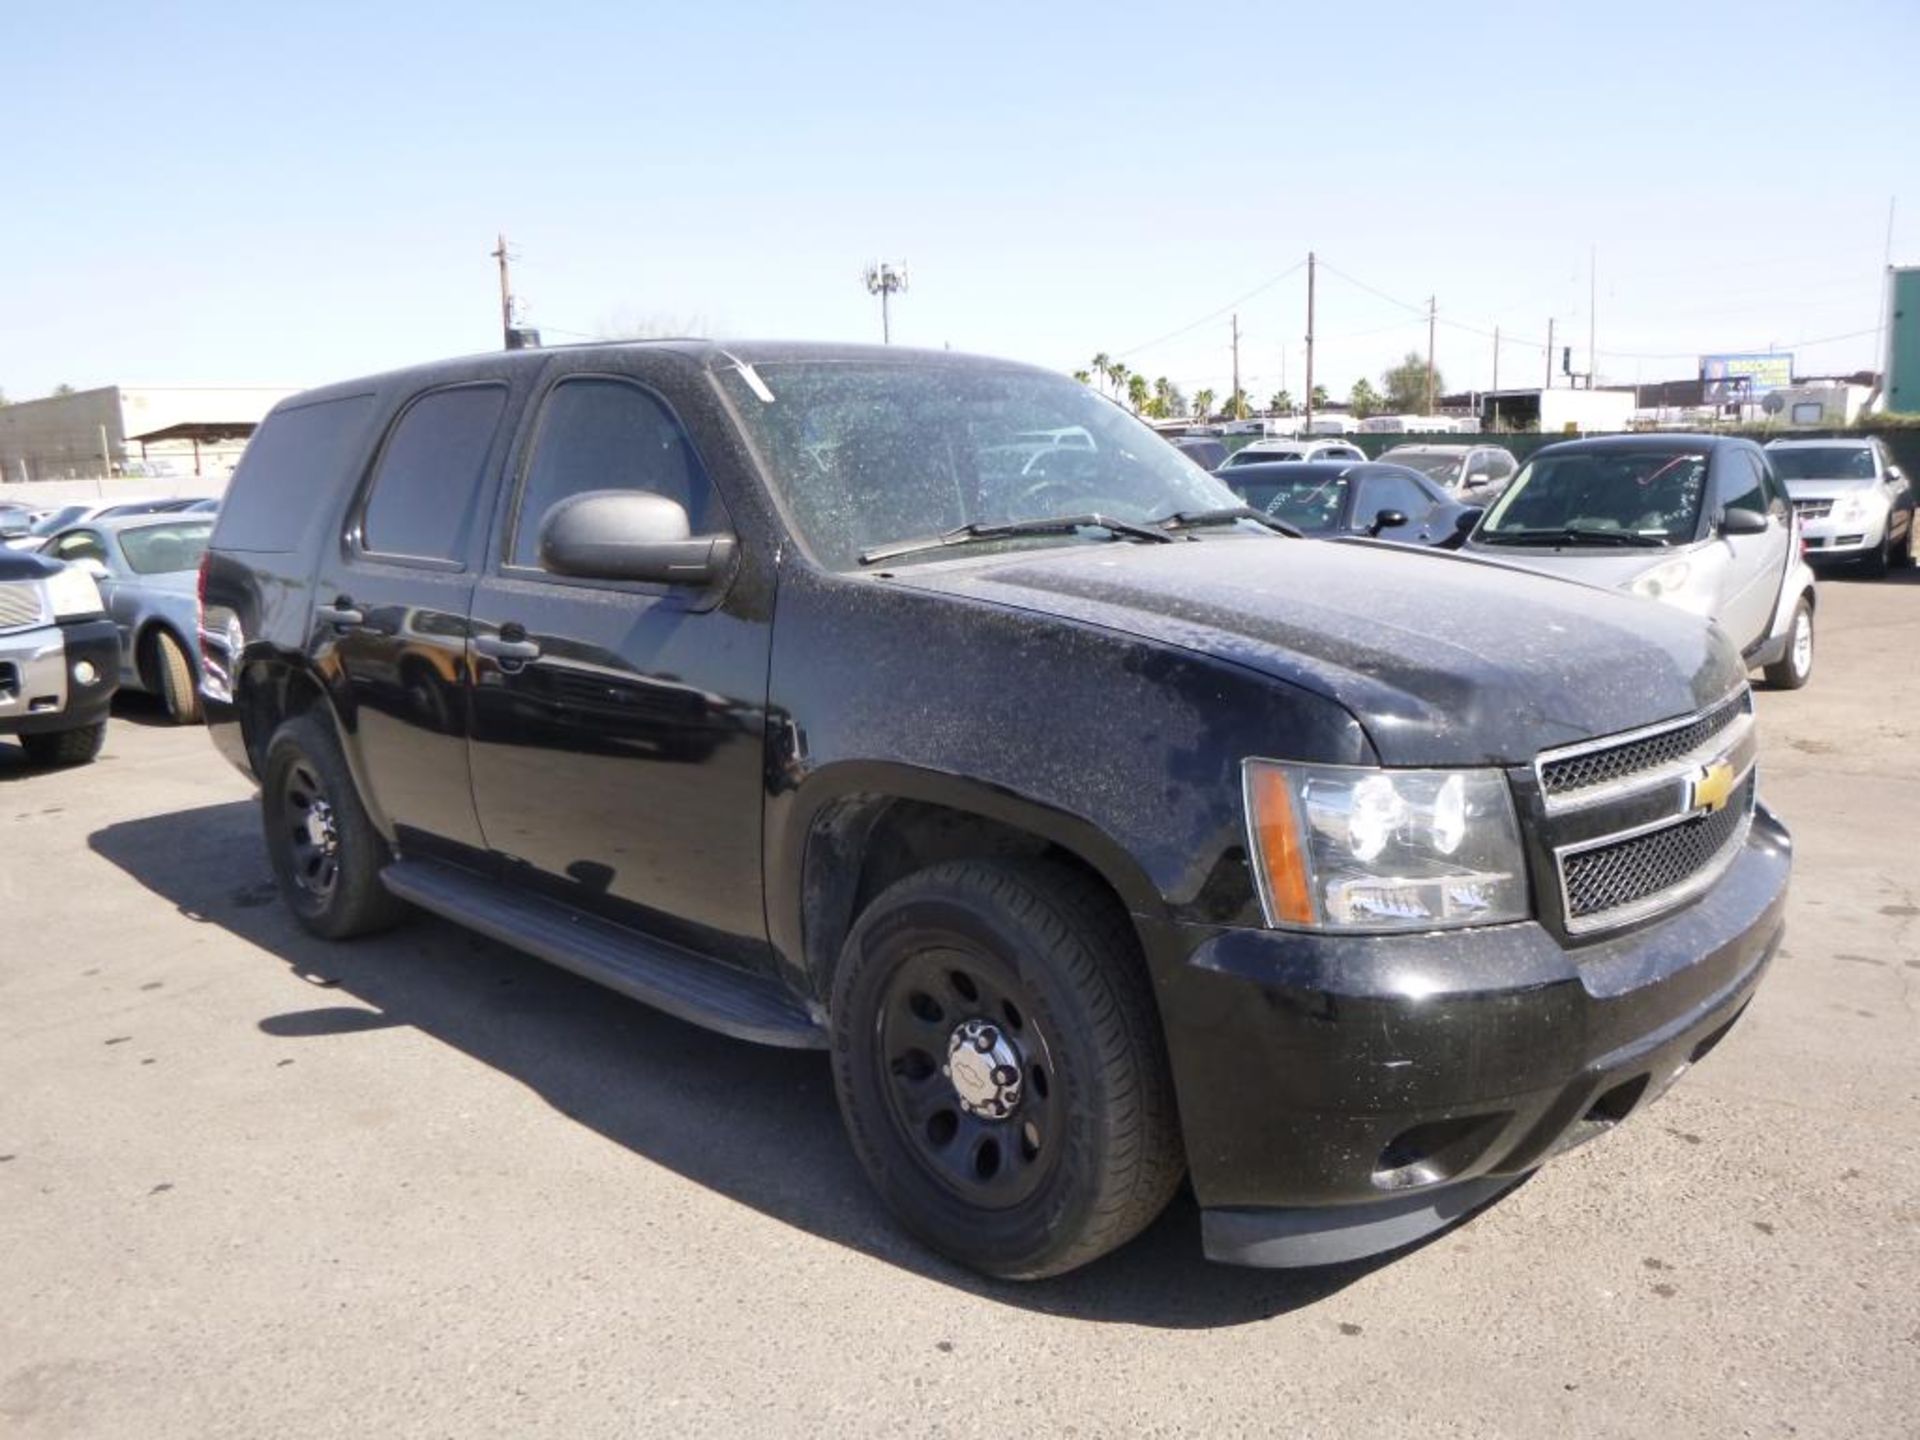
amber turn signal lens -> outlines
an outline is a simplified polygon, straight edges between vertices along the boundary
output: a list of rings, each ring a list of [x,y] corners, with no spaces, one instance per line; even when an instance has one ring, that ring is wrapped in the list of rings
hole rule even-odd
[[[1257,851],[1255,859],[1260,869],[1272,923],[1312,925],[1314,916],[1304,848],[1287,779],[1278,769],[1261,765],[1248,766],[1246,791],[1251,810],[1250,821]]]

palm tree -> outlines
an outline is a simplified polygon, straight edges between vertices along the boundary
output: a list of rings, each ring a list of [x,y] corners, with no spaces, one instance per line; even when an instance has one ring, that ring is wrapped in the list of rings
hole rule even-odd
[[[1275,393],[1270,399],[1269,408],[1273,414],[1291,416],[1294,409],[1294,401],[1289,391],[1283,389]]]
[[[1107,375],[1112,384],[1114,397],[1118,398],[1126,392],[1128,378],[1131,372],[1123,362],[1115,361],[1108,366]]]
[[[1312,391],[1312,404],[1314,409],[1325,409],[1330,402],[1330,398],[1324,386],[1316,384]]]
[[[1203,422],[1211,416],[1216,395],[1212,388],[1203,388],[1195,392],[1193,399],[1193,413],[1195,418]]]
[[[1100,385],[1104,389],[1110,378],[1111,357],[1105,351],[1095,353],[1090,362],[1089,369]]]
[[[1091,384],[1091,373],[1087,370],[1083,369],[1072,372],[1072,378],[1083,384]]]
[[[1151,393],[1149,385],[1144,376],[1136,372],[1130,375],[1127,382],[1127,397],[1133,411],[1137,416],[1149,402]]]
[[[1349,398],[1349,404],[1354,415],[1358,418],[1365,418],[1373,413],[1378,407],[1380,397],[1366,378],[1362,377],[1352,387]]]

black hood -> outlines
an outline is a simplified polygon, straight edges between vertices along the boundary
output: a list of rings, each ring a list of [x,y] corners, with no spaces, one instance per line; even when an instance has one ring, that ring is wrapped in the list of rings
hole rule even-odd
[[[1084,544],[977,560],[900,568],[891,583],[1063,617],[1225,659],[1335,700],[1360,720],[1383,764],[1412,766],[1527,762],[1541,749],[1615,733],[1693,712],[1743,684],[1746,669],[1721,631],[1669,606],[1449,554],[1375,545],[1222,536],[1170,545]]]
[[[0,546],[0,583],[40,580],[63,569],[63,562],[44,557],[36,553]]]

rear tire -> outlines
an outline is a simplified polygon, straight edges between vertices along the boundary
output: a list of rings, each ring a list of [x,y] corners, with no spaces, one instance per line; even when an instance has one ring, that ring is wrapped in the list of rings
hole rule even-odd
[[[181,644],[170,631],[156,631],[149,650],[152,680],[162,700],[169,719],[177,725],[195,724],[201,720],[201,709],[193,662]]]
[[[384,887],[379,874],[392,857],[362,804],[335,735],[325,719],[310,712],[283,723],[269,740],[262,778],[261,801],[266,844],[284,902],[306,929],[323,938],[340,940],[388,928],[406,916],[407,906]]]
[[[1161,1028],[1136,938],[1122,910],[1092,881],[1072,869],[1043,862],[949,861],[908,876],[883,892],[860,917],[844,947],[832,990],[831,1023],[836,1089],[851,1142],[870,1180],[905,1228],[949,1258],[1002,1279],[1034,1279],[1072,1270],[1125,1243],[1159,1215],[1181,1180],[1184,1159]]]
[[[36,765],[52,767],[70,767],[93,762],[102,748],[107,728],[105,720],[70,730],[23,735],[18,737],[29,761]]]
[[[1790,624],[1787,648],[1781,659],[1763,670],[1767,684],[1774,689],[1791,690],[1803,687],[1811,677],[1814,660],[1814,634],[1812,609],[1804,594],[1798,601]]]

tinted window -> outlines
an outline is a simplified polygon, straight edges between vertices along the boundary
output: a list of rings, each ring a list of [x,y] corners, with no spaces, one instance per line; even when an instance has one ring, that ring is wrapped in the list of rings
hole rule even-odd
[[[1873,479],[1876,473],[1874,454],[1869,447],[1861,445],[1836,446],[1784,446],[1770,449],[1770,458],[1776,473],[1786,480],[1805,479]]]
[[[337,495],[343,475],[364,442],[374,406],[372,395],[357,395],[278,409],[265,420],[248,445],[230,483],[217,531],[218,547],[237,550],[282,551],[297,549],[314,516]]]
[[[539,523],[554,503],[584,492],[612,489],[644,490],[671,498],[686,508],[691,534],[709,533],[721,512],[700,460],[676,419],[659,400],[633,384],[617,380],[583,379],[560,382],[546,400],[518,506],[510,563],[537,568]]]
[[[1763,514],[1768,510],[1760,467],[1756,459],[1745,450],[1722,451],[1717,461],[1717,493],[1721,507],[1728,510],[1741,509]]]
[[[1353,523],[1356,528],[1364,530],[1371,527],[1374,517],[1382,510],[1389,509],[1402,511],[1412,523],[1417,523],[1425,517],[1432,507],[1431,501],[1415,482],[1404,476],[1386,475],[1363,478]]]
[[[489,449],[507,398],[504,386],[482,385],[431,392],[410,405],[394,426],[378,462],[362,523],[362,544],[368,551],[388,555],[454,561],[464,557]]]

